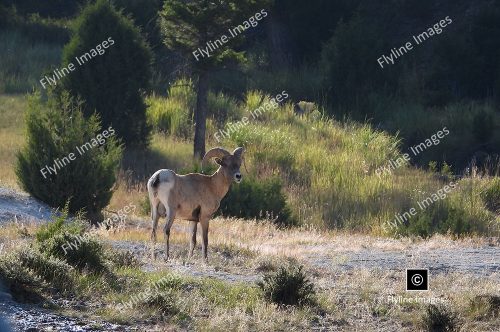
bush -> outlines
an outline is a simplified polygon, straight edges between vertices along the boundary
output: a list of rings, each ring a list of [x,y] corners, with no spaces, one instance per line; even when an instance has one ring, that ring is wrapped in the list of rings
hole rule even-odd
[[[464,210],[453,206],[448,202],[444,201],[440,201],[434,203],[425,210],[418,213],[415,217],[411,218],[407,225],[401,224],[399,230],[402,235],[414,235],[423,237],[427,237],[431,236],[435,233],[440,233],[445,234],[449,232],[456,235],[471,233],[473,230],[474,219],[468,217]]]
[[[168,291],[163,291],[159,292],[149,293],[144,301],[143,300],[143,305],[160,311],[162,315],[172,315],[178,313],[179,311],[176,306],[175,298],[172,292]]]
[[[45,241],[41,247],[41,250],[47,254],[65,261],[72,266],[81,270],[85,269],[93,272],[100,273],[107,270],[104,261],[104,249],[101,243],[96,239],[92,237],[87,233],[79,235],[66,232],[62,232]]]
[[[126,145],[132,145],[143,146],[148,144],[149,138],[149,130],[146,119],[146,107],[142,95],[142,90],[148,88],[151,75],[150,65],[151,61],[151,50],[132,21],[121,14],[108,1],[99,0],[94,4],[88,5],[76,20],[73,35],[70,41],[65,47],[63,53],[63,65],[74,64],[78,69],[72,72],[61,80],[62,89],[66,89],[74,96],[80,96],[85,101],[84,114],[89,117],[96,112],[100,115],[104,128],[113,125],[118,135],[123,138]],[[100,54],[95,56],[80,66],[75,59],[98,48]],[[108,48],[104,48],[104,42],[108,43]]]
[[[65,206],[59,215],[53,215],[51,222],[41,225],[35,235],[37,243],[40,244],[49,239],[60,233],[64,230],[69,232],[73,234],[79,234],[84,231],[84,227],[83,223],[79,222],[74,222],[70,224],[66,223],[69,214],[68,209],[68,201]]]
[[[264,275],[263,281],[259,282],[258,285],[262,290],[266,299],[280,305],[306,305],[314,303],[315,292],[313,283],[309,280],[303,271],[303,266],[290,265],[287,267],[281,266],[277,272]]]
[[[283,193],[282,188],[282,181],[278,178],[274,177],[266,180],[245,179],[239,185],[232,185],[229,191],[221,202],[220,206],[219,213],[226,216],[232,216],[249,219],[254,218],[263,218],[270,219],[279,225],[288,226],[296,225],[297,221],[292,216],[289,208],[286,202],[286,197]]]
[[[481,197],[486,207],[493,212],[500,213],[500,177],[495,177],[491,182],[491,183],[485,190],[481,192]]]
[[[70,291],[73,283],[72,268],[63,261],[56,258],[44,255],[31,248],[23,248],[0,258],[0,280],[4,282],[13,295],[16,300],[36,301],[40,299],[40,292],[46,288],[47,284],[61,292]]]
[[[106,140],[102,137],[99,119],[95,116],[91,116],[88,120],[84,119],[80,107],[66,97],[63,97],[60,107],[50,100],[47,105],[43,105],[39,96],[32,96],[29,102],[29,107],[26,114],[27,143],[17,156],[16,174],[22,188],[37,198],[55,208],[63,207],[68,201],[68,212],[73,213],[84,209],[91,219],[98,217],[102,208],[108,204],[112,195],[111,189],[115,182],[117,169],[121,156],[122,150],[113,135]],[[92,148],[81,154],[74,147],[92,143]],[[74,153],[74,160],[69,160],[69,153]],[[47,165],[56,170],[49,173]],[[66,165],[62,167],[56,166],[56,158],[59,165]]]
[[[458,330],[458,318],[457,314],[451,311],[450,309],[443,305],[434,305],[432,304],[427,307],[425,312],[423,316],[423,322],[424,328],[428,331],[436,332],[447,331],[454,331]]]

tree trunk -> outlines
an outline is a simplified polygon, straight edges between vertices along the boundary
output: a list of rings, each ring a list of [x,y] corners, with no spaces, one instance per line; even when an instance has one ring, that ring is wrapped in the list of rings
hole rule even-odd
[[[206,123],[207,109],[208,89],[209,77],[208,72],[202,71],[199,75],[198,85],[197,90],[197,98],[195,114],[195,124],[194,147],[194,159],[201,160],[205,153],[205,143]]]

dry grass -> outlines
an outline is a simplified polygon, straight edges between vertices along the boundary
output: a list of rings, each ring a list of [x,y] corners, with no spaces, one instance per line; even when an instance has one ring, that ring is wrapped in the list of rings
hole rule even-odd
[[[439,299],[456,313],[463,329],[469,331],[498,330],[499,322],[492,318],[480,318],[471,311],[471,300],[480,295],[498,295],[498,280],[496,276],[482,277],[458,273],[438,274],[433,276],[431,290],[423,293],[409,293],[405,291],[404,269],[383,270],[362,268],[333,270],[316,266],[306,258],[311,255],[322,255],[335,264],[347,260],[346,254],[365,249],[392,251],[396,252],[413,248],[433,249],[483,245],[489,242],[485,239],[454,240],[450,237],[441,235],[427,240],[389,239],[333,232],[320,232],[314,229],[278,229],[271,223],[228,218],[215,218],[210,225],[210,263],[204,266],[200,256],[191,262],[187,262],[188,235],[186,222],[177,220],[171,234],[174,256],[167,264],[161,260],[153,262],[145,255],[140,255],[149,243],[150,226],[147,220],[139,218],[129,218],[126,227],[113,232],[100,231],[100,236],[113,243],[126,243],[135,255],[142,257],[143,271],[125,270],[119,273],[120,280],[125,280],[125,275],[139,277],[144,281],[135,281],[139,287],[162,275],[175,273],[182,286],[174,292],[187,292],[188,296],[177,293],[176,308],[182,313],[167,322],[160,323],[150,330],[165,331],[173,328],[201,331],[245,331],[249,330],[282,331],[298,331],[324,328],[342,331],[362,330],[399,331],[411,331],[422,330],[426,303],[395,303],[388,300],[390,296],[407,298],[414,296]],[[316,307],[294,308],[280,308],[263,300],[252,282],[239,283],[225,280],[226,275],[235,278],[260,278],[261,273],[272,271],[291,260],[304,265],[317,288],[318,302]],[[136,319],[143,320],[149,315],[158,315],[152,309],[122,313],[114,312],[109,305],[128,294],[112,294],[95,300],[94,307],[100,309],[90,315],[98,313],[112,320],[132,322]],[[13,223],[0,228],[0,238],[6,239],[10,249],[30,241],[37,228],[37,225],[27,225],[25,231]]]
[[[25,140],[24,135],[24,112],[27,106],[27,101],[24,96],[20,97],[19,95],[4,95],[0,94],[0,140],[2,147],[0,150],[0,186],[2,186],[19,189],[14,171],[15,159],[16,153],[23,145]]]

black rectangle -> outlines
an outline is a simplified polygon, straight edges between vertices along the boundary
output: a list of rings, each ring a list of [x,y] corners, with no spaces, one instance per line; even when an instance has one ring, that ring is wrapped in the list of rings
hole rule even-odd
[[[406,291],[427,291],[429,288],[428,276],[429,277],[427,269],[406,269]]]

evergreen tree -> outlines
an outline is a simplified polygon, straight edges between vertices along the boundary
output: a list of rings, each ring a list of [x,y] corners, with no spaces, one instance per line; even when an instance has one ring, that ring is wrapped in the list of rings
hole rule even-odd
[[[26,114],[26,130],[27,143],[17,156],[16,174],[21,187],[35,197],[55,208],[62,208],[69,201],[68,212],[86,211],[90,219],[94,220],[99,216],[100,212],[110,201],[112,194],[111,189],[115,182],[117,169],[121,158],[122,149],[117,142],[112,128],[101,128],[98,116],[94,115],[87,119],[83,115],[81,111],[81,105],[70,100],[67,94],[63,94],[57,103],[51,98],[45,106],[41,101],[39,96],[31,96],[29,103],[29,107]]]
[[[231,63],[241,63],[244,59],[244,52],[238,52],[236,48],[243,39],[244,31],[254,27],[260,23],[254,16],[256,13],[261,20],[267,17],[268,0],[217,0],[213,1],[203,0],[166,0],[163,9],[160,13],[160,20],[162,32],[166,46],[185,55],[194,72],[198,76],[197,97],[195,115],[194,158],[201,158],[205,152],[205,139],[207,108],[207,99],[211,72]],[[210,45],[209,56],[203,55],[199,48],[206,49]],[[226,41],[221,43],[215,40],[222,41],[223,36],[227,37]],[[231,34],[229,29],[233,29],[235,33]],[[249,24],[250,20],[257,23]],[[238,30],[234,30],[238,26]]]
[[[95,111],[99,114],[104,127],[113,126],[126,145],[145,146],[148,142],[149,130],[146,119],[146,107],[142,95],[142,90],[148,87],[151,75],[151,50],[131,20],[118,11],[106,0],[99,0],[94,4],[88,5],[77,19],[74,28],[73,35],[70,41],[65,47],[63,54],[63,63],[65,67],[71,63],[75,66],[75,70],[66,75],[62,81],[62,89],[69,91],[72,96],[77,96],[85,101],[83,110],[86,117],[90,117]]]

